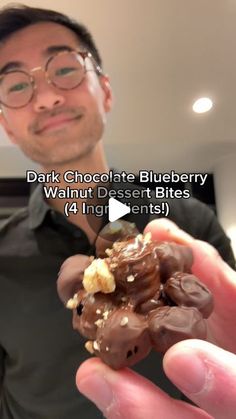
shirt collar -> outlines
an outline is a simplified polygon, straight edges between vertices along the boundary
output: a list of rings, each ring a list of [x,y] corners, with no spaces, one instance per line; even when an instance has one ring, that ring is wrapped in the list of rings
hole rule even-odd
[[[37,185],[30,198],[29,203],[29,224],[31,229],[35,229],[40,226],[43,222],[47,213],[52,209],[50,207],[44,199],[43,195],[43,191],[42,184],[38,184],[40,185]]]

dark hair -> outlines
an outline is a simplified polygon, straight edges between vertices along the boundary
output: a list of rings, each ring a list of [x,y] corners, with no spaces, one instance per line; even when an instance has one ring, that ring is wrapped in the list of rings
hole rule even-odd
[[[7,6],[0,9],[0,42],[5,40],[13,33],[30,25],[42,22],[53,22],[64,26],[70,29],[77,35],[78,39],[84,48],[91,52],[98,65],[102,68],[102,59],[91,34],[85,26],[70,18],[67,15],[51,10],[31,7],[18,4],[12,4],[11,6]]]

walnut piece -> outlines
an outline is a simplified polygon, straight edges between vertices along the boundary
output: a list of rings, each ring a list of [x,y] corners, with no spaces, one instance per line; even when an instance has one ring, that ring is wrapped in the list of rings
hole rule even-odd
[[[67,303],[66,302],[66,307],[69,309],[73,310],[74,309],[78,306],[78,296],[77,294],[78,293],[74,294],[73,298],[69,299]]]
[[[84,274],[83,285],[85,289],[88,293],[95,293],[99,292],[106,293],[110,293],[114,291],[116,287],[115,280],[113,275],[110,271],[108,265],[104,259],[96,259],[85,269]]]
[[[85,347],[89,353],[90,352],[92,354],[94,354],[93,343],[93,341],[88,341],[85,343]]]

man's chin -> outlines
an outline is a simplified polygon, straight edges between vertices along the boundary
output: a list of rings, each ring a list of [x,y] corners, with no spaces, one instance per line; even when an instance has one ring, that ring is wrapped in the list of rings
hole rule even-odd
[[[49,154],[46,156],[36,159],[35,157],[34,161],[44,167],[51,167],[55,166],[59,167],[68,166],[73,163],[73,166],[75,162],[79,163],[83,160],[87,159],[91,156],[95,149],[98,142],[95,143],[90,145],[83,149],[75,150],[73,150],[69,153],[68,154],[65,152],[61,154],[55,153],[57,154]]]

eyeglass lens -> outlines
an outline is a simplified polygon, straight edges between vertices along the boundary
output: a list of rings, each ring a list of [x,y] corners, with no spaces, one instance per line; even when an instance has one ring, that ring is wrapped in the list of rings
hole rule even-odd
[[[47,80],[60,89],[68,90],[77,87],[82,82],[85,72],[84,59],[80,54],[66,51],[50,58],[46,65],[45,71]],[[7,106],[17,108],[26,105],[32,98],[34,90],[33,82],[30,74],[23,71],[13,71],[5,74],[0,81],[0,101]]]

